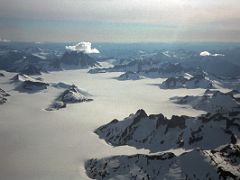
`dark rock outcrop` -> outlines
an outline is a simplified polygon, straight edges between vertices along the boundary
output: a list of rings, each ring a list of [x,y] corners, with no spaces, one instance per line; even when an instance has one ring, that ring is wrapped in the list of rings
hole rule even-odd
[[[90,95],[89,94],[81,90],[76,86],[74,85],[70,85],[72,86],[69,86],[67,90],[66,90],[54,100],[54,102],[45,110],[49,111],[56,110],[63,108],[64,108],[68,105],[67,104],[79,103],[92,101],[93,99],[86,97]]]
[[[25,67],[24,68],[24,69],[20,71],[22,74],[31,75],[40,75],[41,74],[40,69],[33,65],[29,65]]]
[[[80,52],[72,51],[66,51],[63,55],[61,59],[62,60],[60,60],[63,65],[71,66],[75,66],[79,68],[79,67],[83,68],[87,68],[97,66],[98,64],[95,60],[88,55],[84,53]]]
[[[137,148],[143,148],[148,149],[153,152],[168,150],[172,148],[184,147],[185,149],[189,149],[199,147],[204,149],[215,148],[224,144],[233,142],[233,136],[237,139],[240,135],[240,113],[230,113],[220,114],[218,113],[208,114],[196,117],[182,116],[174,116],[170,119],[168,119],[161,114],[148,116],[143,110],[139,110],[134,114],[133,114],[121,121],[114,120],[108,124],[102,126],[95,130],[95,132],[99,137],[103,139],[108,143],[114,146],[119,146],[126,145],[133,146]],[[227,131],[231,131],[231,133],[226,133]]]
[[[212,91],[210,90],[206,90],[204,94],[201,96],[187,96],[189,95],[182,97],[174,97],[170,98],[172,101],[178,104],[185,105],[189,105],[195,109],[199,110],[203,110],[207,112],[213,112],[211,113],[217,112],[224,113],[229,112],[233,112],[240,111],[240,102],[238,98],[234,97],[234,93],[232,91],[227,93],[223,93],[217,90]]]
[[[213,81],[206,78],[205,75],[197,75],[190,78],[187,78],[182,76],[176,77],[171,77],[164,81],[160,86],[160,88],[165,89],[170,89],[185,88],[189,89],[198,88],[213,89],[214,87]]]
[[[5,97],[11,96],[9,94],[4,91],[4,90],[0,88],[0,104],[3,104],[7,102],[7,98]]]
[[[139,154],[128,156],[116,156],[100,159],[91,159],[85,162],[85,166],[86,172],[88,176],[93,179],[136,179],[150,180],[168,179],[172,180],[179,179],[185,179],[189,180],[196,179],[210,179],[214,180],[223,179],[229,179],[238,180],[240,177],[239,161],[240,155],[240,149],[239,145],[234,145],[230,144],[220,148],[209,150],[194,150],[190,152],[183,153],[182,155],[177,156],[170,152],[162,154],[156,155],[149,155]]]
[[[16,83],[16,87],[15,89],[21,92],[25,92],[30,93],[37,92],[46,89],[50,85],[47,83],[42,81],[41,78],[34,78],[24,74],[17,74],[11,79],[13,83]]]
[[[119,76],[117,79],[122,81],[127,80],[137,80],[141,79],[141,78],[139,74],[134,72],[129,71]]]

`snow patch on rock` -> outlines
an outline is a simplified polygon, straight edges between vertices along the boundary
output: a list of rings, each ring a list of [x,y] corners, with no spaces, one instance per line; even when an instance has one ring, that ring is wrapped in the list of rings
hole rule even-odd
[[[150,179],[152,180],[167,179],[171,180],[182,179],[215,179],[213,180],[222,179],[238,179],[240,176],[240,171],[239,164],[240,160],[239,156],[240,150],[240,145],[235,145],[230,144],[223,147],[217,149],[209,150],[195,150],[183,154],[179,156],[169,152],[163,154],[151,155],[138,154],[129,156],[120,155],[122,156],[116,156],[100,159],[91,159],[85,162],[85,166],[86,172],[89,177],[93,179],[142,179],[146,180]]]
[[[52,104],[45,110],[49,111],[56,110],[63,108],[64,108],[68,105],[67,104],[79,103],[92,101],[93,99],[86,97],[90,95],[85,91],[80,89],[76,86],[74,85],[70,85],[72,86],[69,86],[67,90],[66,90],[56,98]],[[64,85],[66,85],[65,83]]]
[[[225,93],[223,93],[219,91],[214,91],[206,90],[203,96],[187,96],[189,95],[182,97],[175,97],[171,98],[171,100],[178,104],[185,105],[189,105],[195,109],[199,110],[203,110],[207,112],[223,112],[223,113],[235,111],[239,111],[240,109],[240,101],[236,98],[234,96],[233,92]]]
[[[170,149],[179,148],[190,149],[198,147],[205,149],[212,149],[228,143],[236,143],[240,135],[240,112],[222,114],[218,113],[212,114],[208,114],[196,117],[182,116],[174,116],[170,119],[167,119],[163,114],[151,115],[147,115],[144,110],[138,110],[137,112],[122,120],[123,121],[114,120],[107,124],[102,126],[95,130],[95,133],[102,139],[113,146],[120,146],[127,145],[135,147],[148,149],[152,152],[166,151]]]

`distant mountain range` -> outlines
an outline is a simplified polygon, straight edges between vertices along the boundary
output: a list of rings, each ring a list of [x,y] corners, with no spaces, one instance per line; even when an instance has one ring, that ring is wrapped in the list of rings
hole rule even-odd
[[[64,51],[64,45],[61,50],[60,45],[42,44],[37,46],[36,44],[21,45],[10,43],[8,46],[0,44],[0,69],[12,72],[22,73],[31,75],[43,72],[55,70],[97,67],[99,67],[99,63],[96,61],[103,61],[110,58],[115,59],[115,66],[111,68],[90,70],[91,73],[104,72],[125,72],[129,71],[143,74],[147,77],[151,78],[158,75],[161,77],[164,75],[171,75],[171,73],[179,73],[183,70],[184,72],[189,71],[194,72],[197,67],[209,74],[220,77],[230,77],[232,78],[240,76],[240,64],[238,60],[239,56],[240,56],[238,47],[220,50],[210,51],[214,54],[222,54],[225,56],[200,56],[200,52],[193,50],[189,47],[183,46],[182,48],[176,49],[171,48],[168,50],[162,46],[160,49],[150,51],[149,49],[129,50],[125,48],[125,55],[123,49],[119,49],[119,53],[113,53],[112,56],[108,53],[109,49],[101,49],[102,54],[94,55],[85,54],[81,52],[71,51]],[[176,65],[167,69],[163,68],[163,64],[175,64],[177,63],[181,65]]]
[[[66,52],[61,56],[60,57],[54,54],[51,56],[46,52],[40,49],[38,53],[38,49],[31,50],[31,52],[29,49],[25,51],[15,50],[7,50],[0,53],[0,69],[5,70],[11,72],[16,72],[25,74],[30,75],[38,75],[42,73],[40,72],[45,72],[55,70],[61,70],[65,68],[69,69],[70,68],[87,68],[91,67],[98,66],[98,63],[91,57],[86,54],[79,52]]]
[[[129,59],[129,62],[127,64],[124,60],[124,64],[118,64],[111,68],[99,69],[91,70],[90,73],[107,72],[125,72],[130,71],[144,74],[145,76],[150,77],[153,75],[161,77],[165,74],[167,75],[166,72],[171,73],[181,73],[181,70],[185,72],[190,71],[194,72],[196,69],[200,69],[208,74],[213,75],[219,77],[229,77],[233,78],[240,75],[240,65],[238,62],[238,58],[240,55],[238,54],[239,48],[230,50],[220,51],[225,56],[201,56],[197,53],[193,51],[189,51],[181,49],[173,51],[158,51],[154,53],[150,53],[144,52],[140,55],[133,59]],[[168,69],[162,67],[167,64],[176,64]]]

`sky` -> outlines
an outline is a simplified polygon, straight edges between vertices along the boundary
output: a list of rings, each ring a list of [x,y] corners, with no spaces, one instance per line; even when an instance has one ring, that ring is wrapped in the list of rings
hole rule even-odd
[[[46,0],[0,0],[0,38],[15,41],[48,42],[76,42],[80,41],[99,42],[240,42],[240,0]]]

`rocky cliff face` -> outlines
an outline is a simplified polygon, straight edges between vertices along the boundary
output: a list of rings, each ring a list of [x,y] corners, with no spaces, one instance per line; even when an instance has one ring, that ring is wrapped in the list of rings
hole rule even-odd
[[[114,120],[107,124],[98,128],[95,132],[101,138],[113,146],[129,145],[138,148],[143,148],[148,149],[156,154],[138,154],[127,156],[126,155],[116,156],[100,159],[91,159],[85,162],[85,166],[86,172],[89,177],[93,179],[140,179],[149,180],[168,179],[172,180],[181,179],[192,180],[196,179],[227,180],[238,180],[240,177],[240,170],[239,166],[240,160],[240,148],[239,144],[240,128],[240,112],[214,113],[210,113],[196,117],[182,116],[173,116],[168,120],[163,114],[151,115],[147,115],[144,110],[138,110],[137,112],[122,120],[123,121]],[[175,155],[172,151],[180,148],[185,150],[183,154]],[[161,151],[169,151],[164,153]]]
[[[197,117],[179,116],[174,116],[170,119],[168,119],[161,114],[148,116],[143,110],[140,110],[121,121],[115,120],[95,130],[96,135],[97,134],[108,143],[114,146],[119,146],[126,145],[133,146],[137,148],[143,148],[148,149],[152,152],[157,152],[181,147],[187,149],[199,147],[205,149],[212,149],[228,143],[236,143],[236,142],[240,135],[240,112],[222,114],[218,113],[212,114],[208,114]]]
[[[98,63],[92,58],[88,55],[81,52],[69,51],[71,52],[66,51],[63,55],[60,61],[63,66],[74,66],[78,68],[87,68],[91,67],[98,66]]]
[[[190,180],[197,179],[204,179],[219,180],[229,179],[235,180],[239,179],[240,175],[240,170],[239,166],[240,158],[240,145],[235,145],[230,144],[217,149],[209,150],[195,150],[183,154],[178,156],[170,152],[157,155],[150,155],[138,154],[130,156],[116,156],[107,158],[99,159],[92,159],[88,160],[85,164],[86,171],[88,176],[93,179],[131,179],[152,180],[167,179],[171,180],[182,179]]]

